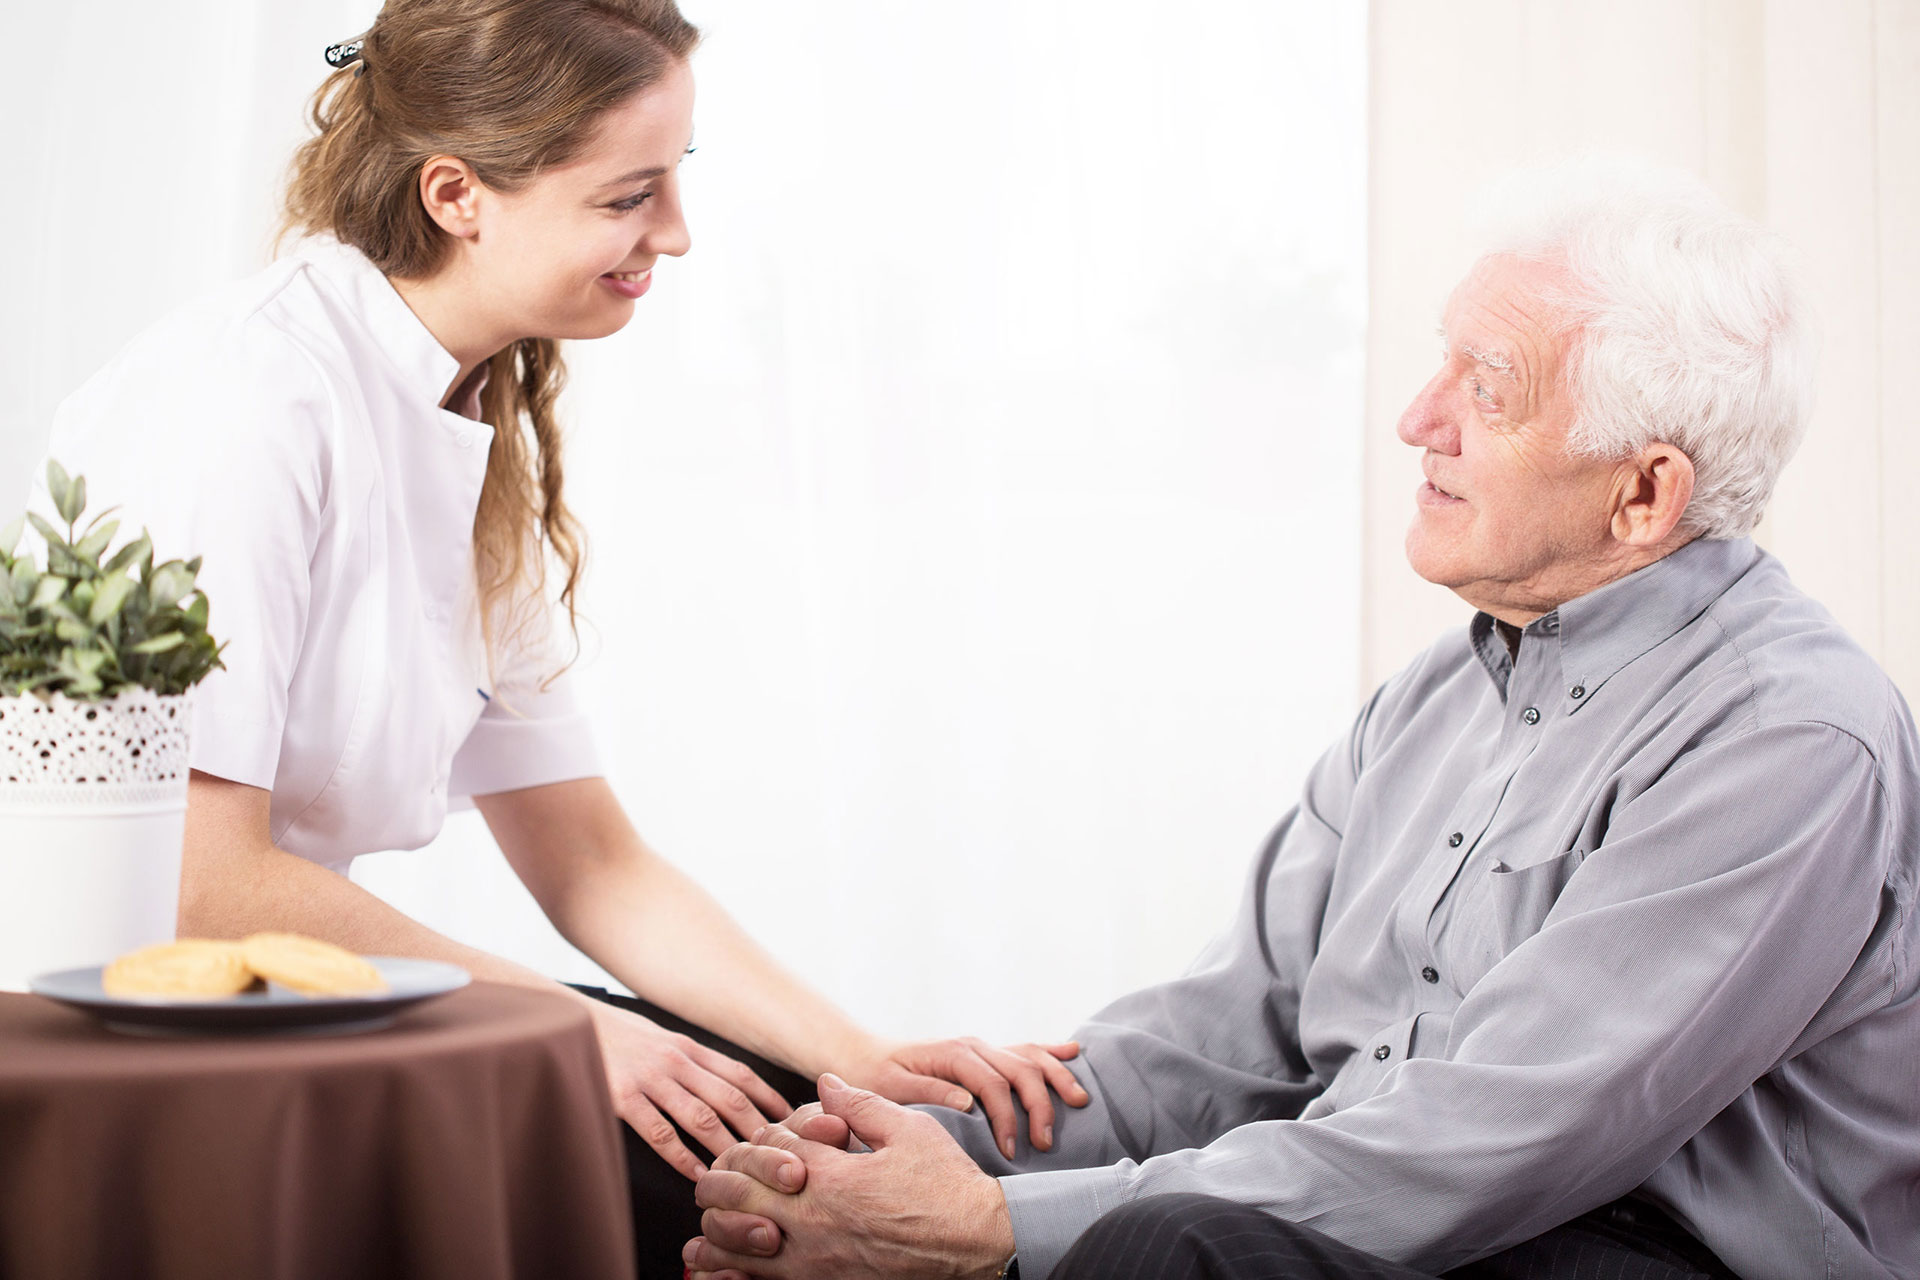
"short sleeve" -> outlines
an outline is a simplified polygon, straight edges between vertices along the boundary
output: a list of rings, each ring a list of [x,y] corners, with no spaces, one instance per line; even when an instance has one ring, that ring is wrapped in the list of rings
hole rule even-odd
[[[116,546],[147,528],[159,562],[204,557],[197,584],[209,601],[209,631],[223,646],[223,664],[195,688],[190,758],[192,768],[266,790],[274,785],[286,725],[289,691],[303,645],[313,592],[310,568],[321,545],[329,437],[334,415],[319,372],[291,340],[258,314],[213,332],[183,324],[144,337],[70,397],[57,412],[48,454],[87,482],[90,513],[119,506]],[[42,479],[36,481],[35,508],[51,510]]]
[[[578,703],[569,677],[553,673],[564,664],[550,640],[521,647],[498,662],[493,688],[483,712],[454,757],[449,786],[450,797],[466,798],[603,775],[588,718]]]

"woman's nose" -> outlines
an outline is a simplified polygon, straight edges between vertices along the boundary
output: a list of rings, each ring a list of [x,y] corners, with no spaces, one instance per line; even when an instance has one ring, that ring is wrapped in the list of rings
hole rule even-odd
[[[664,206],[654,222],[650,224],[643,236],[642,245],[646,251],[658,255],[678,257],[687,253],[691,246],[691,239],[681,206],[676,198],[669,202],[662,202]]]

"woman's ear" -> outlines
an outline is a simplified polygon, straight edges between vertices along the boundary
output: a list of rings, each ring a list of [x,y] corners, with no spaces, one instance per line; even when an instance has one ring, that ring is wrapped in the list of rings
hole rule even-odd
[[[478,235],[478,201],[481,184],[471,168],[464,160],[449,155],[437,155],[428,159],[421,167],[419,190],[423,205],[438,226],[452,236],[463,239]]]
[[[1665,541],[1681,521],[1694,491],[1695,476],[1691,459],[1677,447],[1664,442],[1654,442],[1623,463],[1616,486],[1611,526],[1614,537],[1626,546],[1654,547]]]

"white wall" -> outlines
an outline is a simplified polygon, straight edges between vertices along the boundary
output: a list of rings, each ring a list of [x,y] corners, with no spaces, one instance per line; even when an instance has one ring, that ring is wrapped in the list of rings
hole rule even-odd
[[[868,1021],[891,1032],[1056,1037],[1108,996],[1178,971],[1227,916],[1253,850],[1356,704],[1366,35],[1360,7],[1252,0],[1210,5],[1170,25],[1165,7],[1113,0],[999,0],[956,11],[866,0],[807,5],[689,2],[710,37],[699,58],[698,150],[686,172],[696,251],[666,267],[626,333],[572,350],[570,493],[593,538],[589,654],[579,672],[614,782],[650,841],[709,885],[773,950]],[[199,285],[261,262],[273,182],[328,42],[360,30],[372,5],[187,0],[171,7],[35,12],[38,58],[8,82],[25,195],[3,202],[4,355],[20,395],[4,405],[0,493],[22,490],[54,403],[139,327]],[[471,814],[429,849],[364,858],[355,876],[435,926],[569,977],[590,974],[535,914]]]
[[[1432,325],[1465,251],[1458,209],[1499,171],[1582,149],[1634,152],[1699,173],[1737,209],[1772,224],[1796,243],[1825,334],[1816,412],[1804,447],[1786,470],[1758,539],[1875,654],[1910,698],[1920,694],[1920,506],[1907,495],[1920,471],[1920,444],[1902,396],[1906,357],[1920,341],[1920,0],[1621,0],[1602,6],[1554,0],[1375,0],[1371,26],[1370,326],[1368,339],[1364,687],[1383,679],[1465,610],[1451,594],[1417,580],[1400,548],[1418,478],[1417,455],[1392,435],[1397,415],[1433,369]]]
[[[597,636],[581,681],[598,706],[611,776],[649,840],[700,878],[770,947],[866,1020],[898,1032],[1058,1035],[1110,996],[1179,971],[1232,910],[1243,870],[1313,757],[1354,711],[1363,227],[1364,29],[1356,14],[1328,16],[1310,4],[1222,4],[1174,32],[1144,3],[1006,0],[953,14],[888,3],[752,5],[689,5],[704,27],[695,156],[687,162],[695,252],[661,270],[636,322],[614,340],[575,349],[573,472],[580,513],[599,539],[587,608]],[[363,860],[358,876],[455,931],[502,929],[496,905],[514,899],[472,820],[427,852]],[[441,911],[429,880],[456,863],[489,875],[473,906]],[[521,906],[527,954],[553,971],[568,965]]]

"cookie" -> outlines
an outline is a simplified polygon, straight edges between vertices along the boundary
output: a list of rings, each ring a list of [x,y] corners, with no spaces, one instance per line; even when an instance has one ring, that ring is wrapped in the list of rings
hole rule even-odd
[[[241,944],[245,966],[259,976],[306,995],[325,996],[370,994],[388,991],[388,985],[374,965],[350,951],[316,939],[289,933],[261,933],[248,936]]]
[[[147,947],[118,958],[103,971],[102,990],[115,997],[156,997],[178,999],[220,999],[244,990],[256,981],[237,942],[189,939]]]

